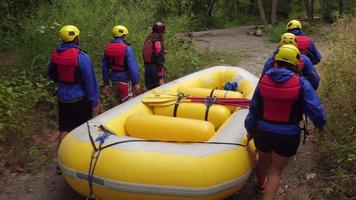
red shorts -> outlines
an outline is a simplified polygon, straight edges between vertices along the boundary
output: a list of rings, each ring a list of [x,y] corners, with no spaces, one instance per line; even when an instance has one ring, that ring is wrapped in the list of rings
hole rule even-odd
[[[115,95],[119,102],[121,103],[129,99],[133,96],[132,91],[132,83],[130,82],[117,82],[112,86],[114,87]]]

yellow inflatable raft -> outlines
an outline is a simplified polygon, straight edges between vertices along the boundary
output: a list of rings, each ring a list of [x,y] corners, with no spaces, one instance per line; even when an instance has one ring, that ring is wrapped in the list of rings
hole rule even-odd
[[[191,102],[188,98],[177,98],[177,92],[192,96],[242,97],[251,98],[258,81],[257,77],[238,67],[216,66],[188,75],[145,93],[113,108],[71,131],[64,139],[60,146],[58,154],[58,164],[67,183],[80,194],[100,199],[143,200],[211,200],[224,199],[239,190],[244,184],[250,175],[255,158],[253,144],[246,150],[246,131],[244,127],[244,121],[249,109],[212,104],[207,110],[207,104]],[[239,77],[238,92],[223,91],[223,84],[236,78]]]

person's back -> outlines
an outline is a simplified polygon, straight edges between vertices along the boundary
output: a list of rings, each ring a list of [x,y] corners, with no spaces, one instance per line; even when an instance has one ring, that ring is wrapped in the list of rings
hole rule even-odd
[[[293,33],[296,37],[297,41],[297,46],[300,51],[301,54],[308,56],[312,63],[315,65],[319,63],[321,59],[321,55],[313,41],[312,41],[310,37],[306,36],[302,30],[302,26],[299,20],[292,20],[291,21],[287,23],[287,32]]]
[[[69,104],[79,103],[83,109],[82,112],[77,112],[72,109],[66,109],[74,112],[73,116],[68,113],[61,113],[65,109],[59,109],[59,121],[59,130],[62,132],[68,132],[92,117],[92,111],[97,112],[99,103],[98,94],[98,85],[90,57],[78,46],[79,40],[79,35],[80,31],[77,27],[70,25],[62,27],[59,34],[63,42],[56,49],[52,51],[51,60],[48,67],[48,75],[57,85],[57,98],[60,106],[68,107]]]
[[[316,91],[318,87],[320,80],[319,76],[315,68],[309,58],[305,55],[301,54],[300,57],[299,61],[297,65],[297,68],[300,74],[306,78]],[[297,46],[297,40],[295,35],[291,33],[285,33],[281,35],[281,37],[278,48],[275,50],[270,58],[268,58],[264,65],[263,72],[262,70],[262,75],[263,75],[270,69],[274,67],[275,63],[274,58],[275,56],[278,52],[279,47],[286,44],[290,44],[296,46]]]
[[[139,69],[133,50],[130,45],[126,41],[126,37],[128,34],[128,29],[125,26],[119,25],[113,27],[112,31],[114,39],[104,47],[104,55],[102,65],[102,76],[104,84],[104,92],[107,96],[111,96],[112,91],[116,99],[117,103],[121,103],[129,99],[133,96],[132,89],[131,85],[134,85],[135,91],[138,93],[140,89],[139,80]],[[112,87],[110,86],[110,82],[112,83]]]
[[[303,113],[310,118],[318,129],[322,130],[326,122],[326,117],[317,95],[308,81],[303,77],[298,75],[297,65],[299,61],[300,52],[296,46],[288,44],[280,47],[274,58],[276,66],[268,70],[261,78],[257,86],[249,108],[249,112],[245,120],[245,127],[248,133],[248,140],[253,138],[259,157],[257,165],[257,183],[256,190],[264,192],[264,199],[274,199],[279,186],[280,176],[289,159],[296,154],[300,141],[300,135],[301,129],[298,124],[302,119]]]
[[[89,57],[79,46],[79,36],[80,32],[78,28],[72,25],[66,25],[59,30],[59,35],[63,43],[52,51],[51,58],[48,67],[47,75],[56,83],[57,87],[58,115],[59,145],[66,134],[78,126],[84,123],[94,115],[97,115],[100,111],[100,107],[98,95],[98,85],[92,63]]]
[[[145,69],[145,87],[149,90],[164,84],[165,72],[165,48],[164,44],[163,35],[165,32],[165,25],[160,21],[154,23],[152,27],[152,32],[147,38],[144,43],[143,52],[143,58]]]

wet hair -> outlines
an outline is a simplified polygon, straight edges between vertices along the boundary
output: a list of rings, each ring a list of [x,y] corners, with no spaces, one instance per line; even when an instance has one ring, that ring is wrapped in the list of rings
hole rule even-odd
[[[301,75],[301,71],[297,68],[297,66],[287,62],[283,61],[275,61],[278,67],[285,68],[290,70],[297,74]]]

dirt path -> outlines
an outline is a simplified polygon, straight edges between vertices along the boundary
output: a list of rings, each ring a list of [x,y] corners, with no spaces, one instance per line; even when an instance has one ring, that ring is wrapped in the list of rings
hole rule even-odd
[[[249,71],[254,74],[259,76],[262,71],[264,62],[271,56],[272,52],[276,47],[275,43],[268,42],[265,37],[258,37],[253,35],[249,35],[246,33],[255,30],[253,26],[246,26],[244,27],[240,27],[234,28],[213,30],[193,33],[190,35],[193,39],[193,44],[199,49],[205,49],[232,53],[236,53],[241,56],[240,61],[235,65],[245,69]]]
[[[248,35],[247,32],[254,30],[254,26],[247,26],[235,28],[214,30],[192,33],[193,43],[198,49],[205,49],[230,52],[235,52],[242,54],[242,58],[235,65],[245,69],[258,76],[260,76],[266,59],[271,56],[273,50],[276,48],[277,44],[269,42],[265,37],[259,37],[252,35]],[[305,200],[310,199],[313,192],[313,180],[315,175],[314,172],[316,167],[314,148],[313,143],[317,142],[311,138],[303,145],[301,141],[301,143],[297,154],[289,163],[283,173],[278,194],[276,199],[281,200],[293,199],[298,200]],[[261,196],[256,196],[254,188],[255,184],[255,175],[252,175],[245,187],[238,193],[225,200],[252,199],[259,199]],[[325,58],[329,52],[326,44],[321,37],[316,37],[314,37],[316,45],[319,49]]]
[[[277,44],[268,42],[264,37],[258,37],[245,34],[254,27],[239,27],[235,28],[197,32],[190,34],[193,39],[193,44],[199,49],[209,49],[219,51],[238,53],[242,57],[236,65],[244,68],[258,76],[260,76],[265,60],[271,55]],[[46,200],[44,199],[59,200],[63,199],[70,200],[85,199],[70,188],[65,182],[63,177],[55,174],[55,163],[42,167],[41,171],[33,175],[27,174],[16,177],[7,176],[5,181],[0,179],[0,199],[25,200]],[[313,169],[316,167],[313,161],[314,152],[313,151],[313,142],[307,142],[305,145],[301,144],[297,156],[292,160],[284,172],[278,193],[277,199],[310,199],[312,192],[311,186],[313,183]],[[254,199],[254,174],[243,189],[238,193],[226,200],[249,199]],[[322,52],[327,50],[325,45],[322,46],[321,43],[317,43]],[[51,148],[55,156],[55,146]]]

